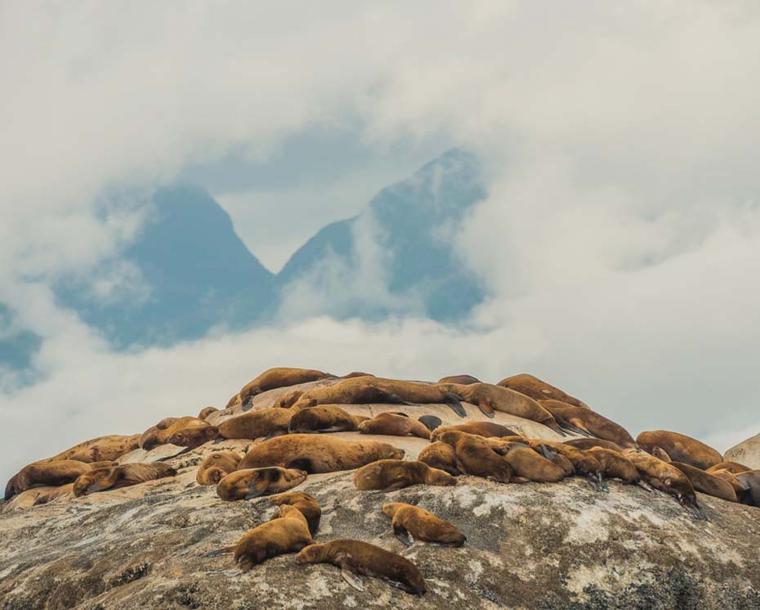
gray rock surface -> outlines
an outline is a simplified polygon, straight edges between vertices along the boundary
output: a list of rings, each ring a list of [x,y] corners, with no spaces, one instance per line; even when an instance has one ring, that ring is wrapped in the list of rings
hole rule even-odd
[[[724,455],[724,459],[738,462],[754,469],[760,469],[760,433],[746,440],[727,450]]]

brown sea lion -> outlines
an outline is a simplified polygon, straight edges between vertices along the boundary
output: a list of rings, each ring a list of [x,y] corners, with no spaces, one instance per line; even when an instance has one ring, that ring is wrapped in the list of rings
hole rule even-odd
[[[225,476],[220,480],[217,486],[217,494],[222,500],[231,501],[247,499],[284,492],[302,483],[307,477],[307,473],[301,470],[278,467],[262,467],[236,470]]]
[[[218,437],[218,429],[201,419],[191,416],[177,417],[169,417],[164,419],[144,432],[140,437],[139,444],[142,449],[148,451],[161,444],[171,444],[183,447],[194,448]]]
[[[312,496],[303,492],[287,492],[268,497],[271,502],[279,506],[287,505],[292,506],[299,510],[307,520],[309,529],[312,537],[316,535],[321,517],[321,509],[316,499]]]
[[[442,387],[447,388],[462,399],[479,407],[482,413],[489,417],[493,417],[495,410],[534,421],[545,425],[561,435],[565,435],[550,412],[533,399],[511,389],[496,385],[483,383],[458,386],[444,384]]]
[[[465,374],[459,375],[447,376],[440,379],[437,383],[442,384],[449,384],[468,385],[482,382],[479,379],[473,376]]]
[[[454,476],[462,474],[457,467],[456,457],[454,449],[451,445],[437,441],[423,448],[418,455],[418,461],[424,462],[429,466],[446,472]]]
[[[703,470],[720,463],[723,461],[721,454],[716,450],[701,442],[688,436],[679,433],[661,430],[641,432],[636,439],[639,446],[651,454],[655,447],[659,447],[667,453],[671,460],[692,465]]]
[[[553,441],[546,441],[542,439],[527,439],[526,443],[532,448],[554,463],[563,467],[569,462],[572,467],[573,473],[588,478],[592,486],[598,491],[605,490],[601,477],[604,468],[596,457],[589,453],[561,442]],[[504,439],[492,439],[493,444],[508,439],[508,437]]]
[[[415,382],[395,380],[373,377],[359,377],[343,380],[333,385],[313,388],[299,394],[294,392],[282,398],[278,406],[285,407],[292,406],[300,409],[325,404],[369,404],[373,403],[396,404],[447,404],[457,415],[464,417],[466,413],[457,396],[435,385]]]
[[[724,461],[710,467],[706,470],[709,474],[719,470],[726,470],[733,474],[738,474],[742,472],[746,472],[752,470],[752,469],[742,464],[736,462],[728,461]]]
[[[628,483],[635,484],[641,479],[638,470],[632,461],[622,454],[620,450],[616,450],[603,447],[592,447],[585,450],[586,454],[593,456],[600,464],[602,469],[600,472],[604,478],[616,478]]]
[[[744,490],[740,499],[742,503],[757,507],[760,507],[760,470],[752,470],[739,473],[735,476],[743,486]]]
[[[615,442],[602,439],[583,437],[585,438],[578,438],[562,441],[566,444],[581,450],[586,450],[596,447],[608,449],[615,451],[621,452],[623,448]]]
[[[207,456],[200,465],[196,474],[196,480],[199,485],[214,485],[218,484],[220,480],[228,474],[236,470],[238,464],[244,455],[233,451],[216,451]]]
[[[147,464],[141,463],[123,464],[108,468],[100,468],[94,469],[79,476],[74,482],[73,489],[74,495],[78,497],[90,493],[130,486],[166,477],[174,477],[178,472],[167,464],[156,462]]]
[[[513,476],[513,471],[508,462],[491,448],[485,438],[454,430],[450,430],[435,435],[435,439],[450,445],[454,448],[457,469],[463,473],[487,478],[504,483],[509,483]]]
[[[730,483],[721,478],[708,473],[689,464],[678,462],[670,462],[674,466],[687,476],[695,490],[719,498],[732,502],[739,502],[735,490]]]
[[[197,418],[205,421],[208,416],[219,411],[220,410],[213,406],[207,406],[202,409],[199,413]]]
[[[659,446],[654,446],[651,452],[653,456],[664,461],[669,463],[673,461],[669,455]]]
[[[484,421],[469,421],[461,424],[444,426],[436,429],[439,433],[443,431],[452,430],[456,430],[484,437],[495,437],[518,436],[516,432],[500,424],[494,422]]]
[[[296,411],[289,422],[288,431],[292,433],[355,431],[360,423],[368,419],[364,416],[355,416],[350,414],[343,409],[336,405],[322,405]],[[275,411],[287,411],[284,409],[271,409]]]
[[[404,545],[410,545],[408,538],[410,534],[413,539],[429,542],[457,546],[462,546],[467,539],[454,525],[419,507],[404,503],[395,502],[382,505],[382,512],[392,518],[392,527],[395,535]]]
[[[357,468],[379,459],[401,459],[404,455],[404,451],[386,443],[374,441],[350,441],[327,435],[291,434],[270,439],[254,444],[240,463],[239,468],[252,468],[268,466],[280,466],[300,469],[310,473],[332,472]]]
[[[306,518],[298,509],[292,506],[284,505],[280,507],[280,515],[248,531],[234,547],[234,559],[243,572],[247,572],[254,566],[269,558],[279,555],[297,552],[313,543]]]
[[[85,441],[74,446],[54,456],[48,460],[74,460],[88,463],[104,461],[113,461],[139,447],[139,434],[133,435],[108,435]]]
[[[69,483],[61,486],[47,486],[30,488],[14,496],[8,503],[8,507],[12,509],[22,509],[40,505],[46,504],[58,498],[69,495],[73,497],[73,483]]]
[[[456,485],[456,479],[451,475],[441,470],[435,469],[420,461],[409,461],[398,459],[383,459],[368,464],[360,468],[354,473],[353,482],[358,490],[375,490],[392,491],[413,485],[422,484],[437,486],[451,486]]]
[[[527,445],[520,442],[513,442],[508,445],[502,454],[513,470],[514,475],[530,481],[547,483],[560,481],[568,476],[566,470],[559,465],[549,460]]]
[[[92,471],[93,467],[112,466],[114,462],[96,462],[91,464],[75,460],[61,460],[36,462],[26,466],[10,479],[6,487],[4,499],[8,500],[15,495],[22,492],[35,487],[55,487],[74,482],[80,475]]]
[[[363,591],[362,583],[350,574],[352,573],[385,579],[397,584],[401,588],[413,594],[422,595],[426,590],[426,583],[416,566],[408,560],[397,554],[368,543],[356,540],[334,540],[323,544],[312,544],[301,551],[296,557],[296,562],[300,564],[330,563],[340,568],[343,576],[353,587]]]
[[[532,375],[523,373],[508,377],[498,382],[497,385],[512,389],[528,396],[536,400],[552,399],[561,401],[568,404],[581,407],[588,407],[585,403],[554,386]]]
[[[725,469],[716,469],[718,470],[706,471],[706,472],[727,482],[733,489],[738,501],[740,502],[744,494],[747,490],[746,486],[738,479],[737,475]]]
[[[287,434],[291,419],[297,412],[292,409],[270,408],[262,408],[241,414],[222,421],[218,426],[219,435],[228,439],[255,439],[263,437],[270,437]]]
[[[623,427],[616,423],[588,408],[575,406],[555,400],[543,400],[539,403],[554,416],[560,426],[571,431],[589,434],[597,438],[611,441],[624,448],[635,447],[635,441]]]
[[[631,448],[623,449],[623,455],[633,462],[640,474],[643,481],[656,489],[672,495],[685,506],[696,510],[699,506],[694,489],[688,477],[676,467],[645,452]]]
[[[402,436],[410,435],[425,439],[430,439],[430,430],[421,422],[404,415],[386,412],[383,412],[370,419],[361,422],[358,426],[358,431],[363,434]]]
[[[335,376],[318,370],[282,367],[277,367],[266,370],[241,388],[238,394],[241,403],[245,405],[257,394],[273,389],[317,381],[328,378],[335,378]]]

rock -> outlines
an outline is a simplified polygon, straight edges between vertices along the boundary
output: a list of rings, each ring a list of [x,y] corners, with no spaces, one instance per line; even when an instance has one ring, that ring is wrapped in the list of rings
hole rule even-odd
[[[21,510],[4,510],[0,515],[3,544],[0,550],[0,607],[6,610],[37,608],[131,609],[136,608],[398,608],[578,608],[760,608],[760,510],[699,495],[710,522],[696,520],[669,496],[610,481],[610,493],[597,493],[582,479],[570,479],[558,484],[499,484],[473,477],[461,477],[456,488],[417,486],[390,493],[356,491],[349,472],[312,475],[298,489],[316,495],[324,511],[317,539],[358,538],[400,553],[418,565],[429,586],[421,600],[374,578],[364,578],[364,593],[351,588],[331,565],[297,566],[292,555],[273,558],[243,575],[223,548],[236,542],[245,531],[271,517],[276,510],[266,498],[237,502],[220,501],[214,487],[199,487],[194,481],[196,466],[211,449],[242,448],[244,441],[225,441],[206,445],[166,460],[181,471],[177,477]],[[413,502],[454,523],[468,538],[464,548],[453,548],[418,543],[407,549],[393,536],[388,519],[379,510],[384,501]],[[385,437],[414,452],[422,439]]]
[[[734,461],[754,469],[760,469],[760,433],[746,440],[727,450],[724,455],[724,459],[728,461]]]

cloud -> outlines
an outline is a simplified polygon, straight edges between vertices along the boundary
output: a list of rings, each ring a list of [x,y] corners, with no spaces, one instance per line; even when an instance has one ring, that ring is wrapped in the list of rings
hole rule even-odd
[[[19,323],[44,337],[36,362],[40,383],[0,398],[4,428],[0,458],[8,470],[97,433],[139,431],[167,414],[194,412],[207,402],[220,402],[261,369],[279,364],[424,377],[467,371],[494,380],[519,370],[535,370],[633,429],[670,426],[723,444],[757,431],[760,388],[755,368],[760,293],[754,283],[760,264],[757,201],[760,184],[755,161],[760,155],[760,10],[754,2],[586,3],[581,7],[548,2],[482,2],[442,7],[440,3],[302,5],[299,9],[246,3],[173,5],[98,3],[51,5],[7,1],[0,9],[0,76],[7,86],[0,104],[0,207],[0,300],[15,309]],[[107,261],[129,235],[129,219],[100,214],[99,200],[113,189],[149,187],[238,150],[254,159],[269,159],[285,139],[314,127],[349,129],[369,148],[387,150],[399,143],[438,139],[472,148],[487,162],[491,196],[469,219],[456,244],[495,294],[463,331],[412,318],[374,325],[317,318],[235,336],[221,335],[167,349],[117,355],[70,313],[56,308],[48,287],[53,279]],[[298,213],[318,218],[321,209],[305,200]]]

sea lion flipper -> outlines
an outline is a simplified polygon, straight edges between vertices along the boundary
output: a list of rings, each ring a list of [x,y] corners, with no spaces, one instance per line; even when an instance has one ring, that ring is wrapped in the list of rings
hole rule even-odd
[[[346,568],[345,567],[341,569],[341,575],[346,582],[352,587],[361,592],[365,591],[363,584],[360,578],[355,574]]]
[[[414,541],[408,531],[402,526],[398,524],[393,524],[393,531],[395,536],[404,546],[408,547],[412,546]]]
[[[491,406],[482,401],[477,404],[482,414],[489,418],[495,418],[494,410]]]
[[[638,480],[636,484],[643,489],[651,493],[654,493],[655,491],[648,483],[642,480]]]
[[[423,415],[418,418],[418,422],[419,421],[428,428],[431,432],[437,428],[442,425],[442,420],[436,416],[432,415]]]
[[[557,453],[546,445],[540,444],[538,447],[540,452],[543,457],[551,461],[557,458]]]
[[[444,401],[459,417],[466,417],[466,411],[463,406],[460,399],[456,394],[450,392],[446,394]]]
[[[605,486],[600,479],[600,475],[593,473],[589,473],[587,478],[592,488],[597,492],[601,492],[605,491]]]

